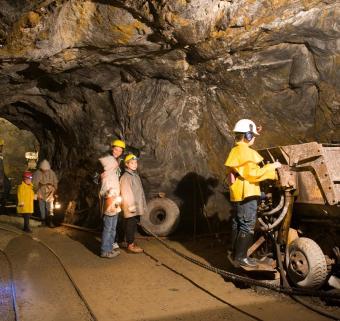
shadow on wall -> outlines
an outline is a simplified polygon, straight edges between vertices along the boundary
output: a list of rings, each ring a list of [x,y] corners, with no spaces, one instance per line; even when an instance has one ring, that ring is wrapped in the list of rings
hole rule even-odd
[[[180,209],[181,213],[181,219],[179,227],[176,231],[170,238],[181,243],[185,248],[195,255],[200,257],[213,266],[228,270],[233,270],[227,258],[227,250],[229,247],[230,239],[232,207],[229,201],[229,195],[222,183],[216,177],[210,177],[206,178],[194,172],[190,172],[181,179],[176,188],[174,193],[181,201]]]
[[[221,218],[220,217],[219,212],[224,211],[228,212],[228,206],[224,206],[227,202],[227,193],[220,189],[221,185],[218,179],[214,177],[210,177],[206,178],[194,172],[190,172],[184,176],[178,184],[173,194],[180,199],[180,203],[181,221],[178,233],[191,231],[194,235],[197,233],[215,232],[220,229]]]

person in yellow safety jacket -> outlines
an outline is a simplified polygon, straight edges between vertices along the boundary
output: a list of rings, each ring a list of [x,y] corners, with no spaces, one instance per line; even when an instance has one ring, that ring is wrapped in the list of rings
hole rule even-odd
[[[257,165],[263,161],[261,155],[250,147],[254,144],[255,139],[255,135],[259,135],[258,130],[254,122],[248,119],[241,119],[236,124],[233,130],[235,134],[235,145],[229,154],[225,163],[227,170],[228,180],[230,192],[230,200],[235,203],[236,212],[232,220],[232,251],[234,259],[239,265],[249,267],[257,267],[257,261],[247,256],[247,251],[253,240],[254,230],[257,217],[257,202],[261,194],[259,182],[269,179],[273,180],[278,178],[275,170],[282,166],[278,161],[261,167]]]
[[[34,211],[34,194],[32,180],[32,173],[27,171],[23,173],[23,181],[18,187],[17,192],[17,196],[18,202],[17,211],[18,213],[23,215],[24,219],[24,226],[23,230],[26,232],[31,232],[30,226],[29,225],[29,221],[30,215],[32,215]]]

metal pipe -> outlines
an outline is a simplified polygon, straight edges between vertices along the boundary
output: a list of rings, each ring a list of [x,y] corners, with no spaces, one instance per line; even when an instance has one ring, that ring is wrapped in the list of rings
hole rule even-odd
[[[267,223],[266,225],[262,219],[263,218],[258,218],[259,221],[262,226],[260,227],[262,231],[268,231],[272,230],[276,227],[282,222],[286,215],[287,215],[290,204],[290,201],[289,201],[291,198],[289,194],[290,193],[289,191],[285,191],[285,202],[284,207],[280,215],[275,221],[274,223],[268,225]]]
[[[262,212],[261,211],[260,216],[268,216],[276,214],[283,208],[285,199],[283,194],[281,194],[280,201],[278,205],[273,209],[267,212]]]

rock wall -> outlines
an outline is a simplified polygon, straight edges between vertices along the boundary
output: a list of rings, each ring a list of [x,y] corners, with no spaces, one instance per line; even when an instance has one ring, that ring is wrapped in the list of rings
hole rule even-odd
[[[30,152],[39,151],[39,145],[36,139],[33,134],[29,131],[24,130],[20,130],[12,124],[4,119],[0,118],[0,138],[3,139],[5,143],[3,148],[4,166],[5,171],[6,175],[10,178],[12,188],[11,193],[16,193],[16,189],[17,185],[21,183],[22,179],[22,174],[27,168],[27,163],[25,157],[25,152]]]
[[[39,141],[43,155],[49,158],[62,180],[61,189],[66,201],[76,200],[79,208],[94,208],[96,191],[91,179],[98,156],[105,152],[111,139],[115,137],[125,138],[129,146],[141,151],[141,172],[148,195],[163,191],[180,201],[184,212],[201,210],[204,204],[209,215],[222,218],[228,211],[225,192],[220,183],[223,179],[225,157],[233,142],[231,129],[239,118],[250,118],[265,127],[256,147],[312,141],[332,142],[340,140],[340,68],[340,4],[336,1],[273,0],[269,1],[175,0],[90,0],[24,1],[0,0],[0,83],[0,115],[19,127],[33,132]],[[82,221],[93,222],[97,216],[94,210],[83,213]]]

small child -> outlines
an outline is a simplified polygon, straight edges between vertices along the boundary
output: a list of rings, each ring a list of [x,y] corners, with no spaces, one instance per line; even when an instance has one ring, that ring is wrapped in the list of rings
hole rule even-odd
[[[18,204],[17,208],[17,212],[23,215],[24,219],[24,226],[23,230],[26,232],[30,233],[32,232],[29,225],[29,221],[30,215],[32,215],[34,211],[34,196],[32,180],[32,173],[27,171],[23,173],[23,179],[22,183],[18,186],[17,192]]]
[[[130,154],[125,157],[124,163],[125,163],[126,170],[122,176],[120,182],[122,200],[122,204],[125,222],[125,234],[127,245],[128,245],[127,250],[132,253],[142,253],[143,249],[139,247],[134,243],[135,239],[135,234],[137,230],[137,225],[140,219],[140,215],[143,215],[146,211],[146,202],[142,184],[141,180],[137,172],[138,162],[137,163],[138,158],[134,154]]]

